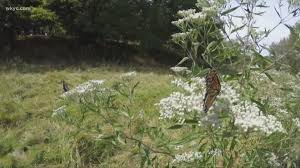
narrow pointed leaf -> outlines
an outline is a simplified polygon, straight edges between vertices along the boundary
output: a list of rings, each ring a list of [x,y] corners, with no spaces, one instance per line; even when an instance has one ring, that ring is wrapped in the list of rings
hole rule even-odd
[[[274,8],[278,16],[281,18],[281,15],[280,14],[276,8],[275,6]]]
[[[242,29],[247,25],[245,24],[232,30],[231,33],[233,33]]]
[[[267,8],[271,6],[267,6],[265,5],[262,4],[255,6],[261,8]]]
[[[169,129],[179,129],[183,127],[183,125],[181,125],[177,124],[179,125],[174,125],[168,128]]]
[[[273,78],[269,73],[265,72],[264,73],[268,78],[270,80],[274,82],[275,82]]]
[[[237,7],[234,7],[225,11],[221,13],[221,15],[225,15],[230,13],[234,11],[239,8],[239,6],[235,6]]]
[[[191,58],[187,57],[184,57],[176,66],[183,64],[185,62]]]

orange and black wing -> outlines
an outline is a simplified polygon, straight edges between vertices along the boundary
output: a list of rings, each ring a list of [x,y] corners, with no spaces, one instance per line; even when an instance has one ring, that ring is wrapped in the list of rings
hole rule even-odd
[[[207,112],[209,109],[213,104],[217,96],[220,92],[221,88],[221,86],[217,71],[214,69],[213,69],[207,74],[206,79],[206,94],[205,94],[203,106],[204,112]]]

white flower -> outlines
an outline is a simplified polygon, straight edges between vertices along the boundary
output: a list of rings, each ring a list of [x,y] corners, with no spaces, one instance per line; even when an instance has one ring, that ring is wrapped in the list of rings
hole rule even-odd
[[[134,71],[130,71],[132,72],[128,72],[121,75],[121,77],[123,80],[127,80],[128,81],[132,80],[136,77],[137,73]]]
[[[172,81],[170,82],[173,84],[178,87],[182,88],[183,89],[191,94],[193,94],[197,91],[199,90],[203,90],[205,87],[205,80],[204,78],[194,77],[196,78],[191,78],[191,81],[189,82],[183,81],[183,80],[179,78]]]
[[[179,15],[183,17],[185,17],[190,16],[190,15],[195,13],[197,11],[194,9],[189,9],[187,10],[180,10],[176,13]]]
[[[128,72],[121,75],[123,77],[134,77],[138,74],[134,71],[130,71],[132,72]]]
[[[297,127],[300,128],[300,122],[299,118],[296,118],[292,119],[292,120]]]
[[[64,105],[60,107],[54,110],[53,109],[52,117],[54,117],[58,115],[63,114],[66,110],[66,105]]]
[[[278,109],[278,112],[284,114],[288,114],[288,111],[287,110],[282,108],[283,109]]]
[[[176,33],[171,36],[175,39],[184,39],[191,33],[189,32],[184,32],[180,33]]]
[[[210,125],[214,127],[219,127],[219,123],[220,123],[218,115],[215,113],[209,113],[207,114],[206,114],[202,117],[199,119],[198,124],[199,126]]]
[[[218,11],[218,7],[214,5],[215,6],[208,7],[204,7],[202,8],[202,12],[207,14],[212,15],[216,14]]]
[[[269,158],[268,163],[273,167],[281,167],[281,165],[278,161],[277,159],[279,158],[273,153],[270,153],[271,157],[270,155]]]
[[[89,81],[79,85],[75,88],[61,95],[61,97],[69,97],[75,95],[80,95],[93,91],[99,86],[103,84],[105,82],[102,80],[91,80]]]
[[[181,67],[177,66],[175,67],[171,67],[170,69],[175,72],[177,73],[184,72],[188,71],[188,68],[186,67]]]
[[[196,20],[203,19],[207,18],[206,17],[206,14],[201,12],[196,12],[196,10],[194,9],[190,9],[188,10],[184,10],[178,11],[178,15],[182,17],[183,17],[183,18],[176,20],[178,21],[173,21],[172,24],[177,25],[175,26],[181,27],[181,24],[187,22],[192,22]]]
[[[200,118],[198,121],[198,126],[209,125],[218,127],[220,122],[217,113],[211,113],[201,116],[203,110],[203,106],[202,108],[205,86],[205,78],[193,78],[188,82],[181,79],[176,79],[172,81],[172,84],[185,90],[186,93],[177,92],[173,92],[169,97],[162,99],[158,104],[160,108],[160,119],[171,119],[175,118],[181,120],[181,121],[188,117],[193,112],[200,114]],[[258,108],[256,104],[246,100],[242,100],[242,98],[233,87],[222,81],[222,90],[215,103],[215,104],[219,104],[218,100],[223,100],[220,106],[218,106],[218,111],[231,111],[232,115],[235,119],[235,125],[239,126],[245,131],[251,129],[255,131],[260,131],[264,132],[269,135],[275,132],[279,132],[286,133],[286,131],[283,127],[281,123],[275,116],[271,115],[264,115],[262,111]],[[227,105],[223,103],[223,102],[227,102]]]
[[[175,117],[178,117],[179,119],[183,119],[184,115],[195,111],[200,113],[202,110],[202,96],[196,95],[189,95],[187,96],[179,92],[174,92],[168,97],[160,100],[160,102],[156,105],[159,105],[160,109],[160,119],[171,119]]]
[[[217,148],[218,149],[211,150],[207,153],[213,157],[214,156],[219,156],[223,153],[222,152],[221,150]]]
[[[271,115],[266,115],[261,114],[261,111],[254,105],[250,103],[246,102],[244,108],[241,104],[233,107],[233,109],[236,113],[234,114],[235,118],[235,125],[238,125],[244,129],[244,131],[248,131],[251,127],[255,130],[259,130],[264,132],[268,135],[269,135],[275,132],[286,132],[281,123],[277,120],[275,116]]]
[[[200,12],[192,14],[189,16],[189,20],[192,20],[190,21],[197,19],[203,19],[207,16],[206,15]]]
[[[143,119],[145,115],[145,111],[142,109],[141,111],[140,109],[138,116],[142,119]]]
[[[175,148],[177,150],[179,150],[183,148],[185,146],[181,145],[176,145]]]
[[[202,159],[203,155],[201,152],[186,152],[184,153],[175,155],[175,159],[173,159],[172,163],[190,162],[191,162]]]
[[[223,82],[222,84],[223,90],[223,94],[219,97],[228,99],[230,103],[230,107],[233,114],[235,118],[235,125],[238,125],[244,129],[244,131],[248,131],[251,127],[255,130],[259,130],[264,132],[268,135],[275,132],[281,132],[285,133],[286,132],[282,125],[280,121],[278,121],[276,117],[272,115],[266,115],[266,117],[255,104],[245,100],[245,101],[240,100],[240,96],[232,87],[227,84]]]

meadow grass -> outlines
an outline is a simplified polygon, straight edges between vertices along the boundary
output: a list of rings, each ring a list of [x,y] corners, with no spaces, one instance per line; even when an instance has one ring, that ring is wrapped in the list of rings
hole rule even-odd
[[[55,121],[51,116],[59,97],[63,92],[61,80],[65,80],[72,88],[83,82],[93,79],[105,80],[108,85],[119,78],[122,73],[134,70],[138,73],[137,79],[141,82],[136,93],[135,108],[146,111],[146,117],[156,119],[159,114],[158,110],[154,104],[158,102],[161,98],[166,96],[173,90],[169,83],[171,78],[167,69],[139,67],[137,68],[111,66],[91,67],[79,67],[58,68],[44,67],[25,67],[7,68],[1,70],[0,75],[0,151],[0,167],[72,167],[72,163],[76,164],[76,159],[72,160],[71,152],[73,143],[80,143],[87,141],[85,145],[89,143],[87,138],[83,136],[82,141],[74,142],[70,142],[69,137],[71,127]],[[118,158],[111,158],[112,162],[119,162],[120,160],[127,161],[128,154],[120,152]],[[94,149],[93,153],[97,156],[97,149]]]
[[[135,120],[132,129],[133,133],[139,137],[142,127],[161,126],[167,128],[171,126],[158,119],[159,117],[159,108],[153,104],[158,103],[161,99],[170,95],[176,88],[169,83],[173,78],[169,69],[163,68],[110,66],[104,65],[97,67],[82,66],[74,67],[42,67],[26,65],[21,65],[7,68],[3,66],[0,73],[0,168],[13,167],[47,167],[51,168],[76,167],[140,167],[140,162],[141,158],[133,153],[139,153],[140,149],[132,142],[127,142],[126,145],[113,145],[108,141],[97,141],[95,137],[98,133],[92,132],[95,128],[94,124],[104,121],[96,114],[90,114],[82,124],[82,128],[78,128],[74,125],[63,122],[52,116],[53,110],[57,108],[60,100],[59,97],[63,93],[62,80],[64,80],[73,88],[80,84],[90,80],[105,80],[105,85],[110,86],[115,82],[119,80],[121,75],[126,72],[132,71],[136,71],[137,75],[134,80],[140,82],[134,97],[134,104],[132,104],[131,109],[137,115],[140,111],[144,112],[144,120]],[[277,89],[268,82],[258,80],[257,91],[259,96],[268,95],[268,97],[285,97],[284,102],[287,102],[289,112],[294,113],[294,116],[299,116],[299,103],[292,103],[285,91],[281,89]],[[300,79],[282,72],[278,72],[274,74],[275,82],[292,87]],[[176,141],[190,134],[192,130],[188,127],[177,130],[168,130],[168,137]],[[260,136],[253,136],[252,138],[240,142],[242,147],[250,149],[264,141],[260,141]],[[161,164],[165,165],[171,158],[162,157],[158,159]],[[141,139],[149,145],[154,144],[150,138],[146,136]],[[299,145],[295,144],[285,150],[290,151],[293,149],[299,150]],[[102,131],[106,133],[110,132],[112,128],[104,125]],[[80,110],[76,106],[70,106],[70,112],[75,112]],[[240,164],[238,159],[235,159],[236,165]],[[274,106],[272,109],[281,108]],[[298,135],[295,140],[299,139]],[[289,85],[292,81],[293,85]]]

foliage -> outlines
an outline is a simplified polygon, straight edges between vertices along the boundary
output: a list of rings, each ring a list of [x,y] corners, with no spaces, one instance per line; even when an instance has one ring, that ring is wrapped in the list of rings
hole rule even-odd
[[[157,104],[160,114],[158,118],[161,124],[155,126],[147,124],[144,119],[144,112],[133,109],[135,97],[134,91],[138,88],[139,82],[133,81],[132,77],[136,73],[130,73],[123,75],[121,80],[110,87],[103,87],[101,81],[96,85],[92,85],[93,81],[89,81],[62,95],[63,99],[53,114],[67,123],[77,127],[77,131],[91,134],[106,144],[110,144],[109,150],[114,153],[108,153],[106,157],[112,157],[117,150],[126,151],[136,156],[135,159],[139,160],[141,167],[151,167],[160,166],[199,167],[203,166],[212,167],[278,167],[282,166],[291,167],[297,167],[299,154],[293,147],[298,147],[296,142],[298,138],[299,124],[298,112],[294,110],[295,106],[291,107],[293,100],[289,100],[287,104],[282,103],[284,98],[295,97],[294,92],[298,92],[298,88],[293,92],[286,92],[280,93],[284,85],[276,83],[273,77],[277,72],[270,71],[272,64],[271,60],[261,55],[261,50],[264,46],[258,42],[268,35],[272,30],[260,34],[255,27],[254,14],[255,8],[263,6],[257,2],[240,3],[238,7],[227,9],[223,3],[206,4],[200,0],[196,5],[202,10],[198,12],[194,9],[179,11],[181,18],[173,23],[179,27],[182,32],[173,35],[174,42],[180,45],[187,54],[181,63],[189,59],[193,63],[191,68],[181,67],[172,68],[176,73],[181,74],[182,78],[176,78],[171,82],[178,87],[169,97],[162,98]],[[206,64],[211,68],[218,68],[222,63],[226,63],[225,59],[220,59],[229,52],[238,54],[243,60],[237,74],[222,75],[222,93],[208,114],[203,113],[202,107],[205,87],[205,79],[200,77],[206,73],[201,66]],[[226,30],[222,24],[210,18],[221,18],[226,23],[230,22],[230,13],[239,8],[250,11],[245,17],[245,26],[232,25]],[[277,97],[270,97],[265,90],[261,96],[262,88],[256,87],[266,85],[279,93],[272,93]],[[249,34],[241,36],[238,32],[245,28]],[[231,33],[236,33],[236,42],[229,38]],[[233,44],[237,47],[228,51],[228,44]],[[198,55],[198,47],[202,47],[203,52]],[[97,115],[99,120],[91,122]],[[137,150],[127,150],[129,146]],[[134,123],[140,123],[138,128]],[[297,82],[289,84],[295,86]],[[217,40],[220,43],[214,44]]]
[[[0,40],[6,40],[1,43],[1,45],[9,45],[10,47],[14,47],[14,42],[17,38],[17,36],[26,33],[41,33],[41,31],[50,35],[60,35],[64,33],[64,29],[62,28],[60,23],[58,22],[56,14],[48,9],[47,9],[45,1],[41,0],[24,1],[20,2],[16,1],[7,1],[5,0],[0,2],[0,17],[1,15],[0,23],[1,27],[0,29],[0,33],[5,38]],[[28,8],[25,10],[8,10],[8,8],[15,8]]]
[[[6,132],[5,128],[18,127],[18,121],[26,120],[26,116],[19,113],[29,109],[23,102],[26,97],[44,96],[44,101],[52,100],[48,95],[57,96],[50,121],[44,125],[34,127],[39,131],[23,128],[17,136],[13,130],[0,141],[1,157],[0,163],[8,167],[20,167],[20,162],[27,166],[51,163],[65,167],[207,167],[299,167],[299,131],[300,127],[299,110],[299,77],[272,69],[274,64],[271,59],[262,55],[263,50],[270,50],[259,42],[266,37],[276,28],[261,32],[255,25],[254,15],[260,15],[264,12],[256,9],[268,8],[263,1],[238,1],[237,6],[229,8],[224,1],[206,1],[198,0],[194,9],[179,10],[179,19],[173,22],[181,32],[172,35],[174,42],[182,47],[184,53],[183,58],[179,65],[190,59],[193,64],[189,67],[173,67],[174,75],[160,79],[160,75],[151,73],[144,77],[135,71],[122,74],[111,74],[105,71],[97,71],[96,79],[101,76],[100,80],[90,80],[94,71],[88,68],[85,75],[78,77],[82,69],[77,70],[69,76],[53,72],[38,81],[32,79],[25,89],[21,87],[26,82],[17,78],[10,83],[0,83],[3,93],[1,105],[1,131]],[[204,113],[202,107],[206,87],[205,80],[206,68],[216,68],[220,74],[222,90],[210,111]],[[102,32],[96,32],[98,17],[94,17],[100,10],[94,8],[92,13],[82,11],[77,21],[85,34],[101,36]],[[54,86],[53,82],[66,77],[80,85],[60,95],[58,89],[46,89]],[[94,3],[94,7],[100,7],[95,0],[76,5],[82,5],[88,9],[92,7],[90,3]],[[124,34],[124,39],[132,40],[130,30]],[[237,25],[232,19],[236,17],[242,20],[241,25]],[[236,70],[228,73],[222,68],[226,66]],[[115,37],[121,39],[116,28],[112,29]],[[237,10],[242,10],[244,15],[238,16],[233,13]],[[32,106],[39,111],[42,104],[37,103]],[[5,89],[11,87],[16,88],[12,94]],[[19,143],[15,142],[15,136],[22,137]],[[279,15],[280,19],[282,25],[286,18]],[[34,87],[39,81],[41,84],[38,90]],[[167,85],[171,76],[173,86]],[[130,1],[117,4],[127,6]],[[139,16],[134,13],[132,17],[138,20]],[[123,23],[124,29],[132,27]],[[47,118],[51,108],[47,107]],[[147,1],[151,5],[157,1]],[[115,2],[106,2],[104,6]],[[90,16],[92,20],[83,20]],[[26,90],[32,91],[28,96]],[[40,119],[31,124],[36,125]],[[108,81],[102,80],[105,75]],[[3,73],[4,78],[9,78]],[[115,24],[112,20],[111,26]]]
[[[298,23],[292,28],[290,27],[291,32],[290,36],[286,39],[282,40],[277,44],[273,44],[271,47],[275,53],[274,58],[275,62],[276,60],[276,68],[279,69],[288,70],[293,73],[296,74],[300,71],[299,66],[300,68],[299,60],[300,62],[299,50],[300,52],[300,24]]]
[[[91,0],[85,1],[75,0],[71,1],[51,0],[47,6],[58,15],[65,28],[67,29],[69,34],[79,36],[83,39],[98,40],[98,41],[111,40],[126,42],[136,42],[140,43],[142,48],[147,49],[160,49],[169,37],[170,33],[175,30],[170,23],[174,16],[174,13],[180,8],[185,8],[193,5],[194,0],[184,1],[150,1],[146,0],[138,1],[134,0],[124,1],[120,0],[114,1],[99,1]]]

